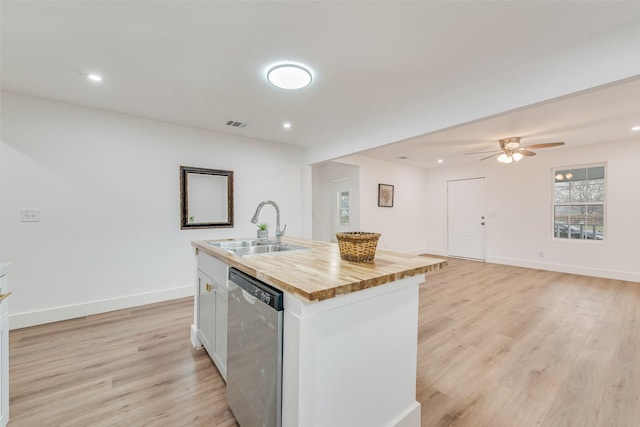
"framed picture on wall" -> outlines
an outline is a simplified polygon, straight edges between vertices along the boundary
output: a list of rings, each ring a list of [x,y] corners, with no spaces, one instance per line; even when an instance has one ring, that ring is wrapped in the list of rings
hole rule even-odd
[[[393,207],[394,199],[394,186],[386,184],[379,184],[378,189],[378,207]]]

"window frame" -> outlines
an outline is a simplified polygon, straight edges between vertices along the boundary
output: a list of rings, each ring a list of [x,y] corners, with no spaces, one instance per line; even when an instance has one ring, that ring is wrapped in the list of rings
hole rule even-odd
[[[551,172],[551,236],[553,241],[582,242],[586,241],[600,244],[604,244],[607,239],[607,212],[608,190],[608,166],[607,162],[596,162],[598,163],[580,164],[576,165],[552,167]],[[556,175],[561,171],[592,168],[595,167],[604,167],[604,200],[601,202],[577,202],[573,201],[563,202],[556,202]],[[556,227],[555,214],[557,206],[586,206],[589,205],[602,205],[602,233],[603,239],[571,238],[571,228],[567,229],[567,237],[560,237],[556,236]]]

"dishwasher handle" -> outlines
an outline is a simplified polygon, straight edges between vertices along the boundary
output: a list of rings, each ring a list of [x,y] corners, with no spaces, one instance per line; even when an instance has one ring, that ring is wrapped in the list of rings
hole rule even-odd
[[[267,305],[277,311],[283,311],[283,292],[262,282],[255,278],[235,268],[229,268],[229,281],[235,284],[248,294],[253,297],[258,301]]]

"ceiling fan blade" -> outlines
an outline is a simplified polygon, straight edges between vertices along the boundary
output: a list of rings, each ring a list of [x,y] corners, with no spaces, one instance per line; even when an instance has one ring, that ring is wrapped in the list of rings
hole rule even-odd
[[[564,142],[553,142],[551,143],[545,143],[532,145],[524,147],[521,148],[523,149],[534,149],[547,148],[557,146],[564,145]]]
[[[501,151],[496,153],[495,153],[489,156],[482,158],[481,161],[484,160],[492,158],[497,156],[503,152]]]
[[[521,154],[524,156],[533,156],[537,154],[535,152],[522,149],[518,149],[520,150],[516,150],[516,152]]]
[[[502,151],[491,150],[491,151],[473,152],[465,153],[466,155],[481,154],[492,153],[496,154],[501,152]]]

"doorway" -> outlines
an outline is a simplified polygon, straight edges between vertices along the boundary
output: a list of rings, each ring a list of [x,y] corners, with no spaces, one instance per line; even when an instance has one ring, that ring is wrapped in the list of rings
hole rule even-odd
[[[329,195],[330,195],[331,217],[331,241],[337,242],[336,235],[337,232],[345,232],[350,231],[351,221],[351,197],[350,193],[351,187],[349,178],[339,178],[331,181]]]
[[[447,186],[448,211],[447,215],[448,233],[448,251],[450,256],[480,260],[485,260],[485,226],[486,222],[485,209],[485,178],[475,178],[463,180],[448,181]]]
[[[319,241],[336,242],[335,233],[358,230],[360,226],[359,166],[340,162],[330,161],[312,166],[312,238]]]

